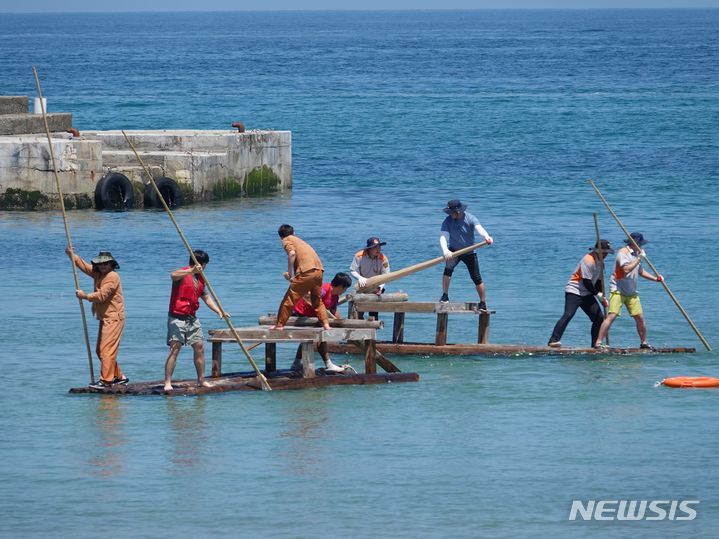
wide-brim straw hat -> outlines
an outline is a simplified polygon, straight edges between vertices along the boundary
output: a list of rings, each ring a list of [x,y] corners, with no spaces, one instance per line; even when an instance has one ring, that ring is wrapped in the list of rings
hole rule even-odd
[[[101,264],[108,262],[113,262],[115,269],[119,269],[120,265],[109,251],[100,251],[97,257],[93,258],[91,261],[93,265]]]

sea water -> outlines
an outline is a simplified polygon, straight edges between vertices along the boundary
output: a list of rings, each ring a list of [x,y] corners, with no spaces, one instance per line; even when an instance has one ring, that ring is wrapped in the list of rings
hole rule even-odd
[[[496,241],[478,253],[492,316],[491,342],[545,344],[562,309],[564,283],[595,238],[593,212],[603,234],[618,248],[624,236],[585,179],[592,176],[625,226],[648,237],[647,254],[712,347],[719,347],[716,276],[719,180],[719,12],[711,10],[340,12],[0,15],[0,79],[3,95],[35,95],[31,66],[37,65],[50,112],[71,112],[77,129],[228,129],[234,120],[250,128],[293,131],[293,190],[284,194],[182,207],[174,214],[191,244],[211,254],[207,274],[236,326],[253,325],[261,314],[276,310],[285,289],[285,257],[275,230],[286,221],[318,250],[329,277],[347,267],[368,236],[381,236],[393,270],[439,256],[438,235],[447,200],[460,197]],[[707,352],[660,284],[642,280],[640,288],[652,345],[697,347],[694,354],[625,356],[394,357],[401,370],[419,372],[420,383],[184,397],[119,398],[66,393],[90,378],[61,213],[0,212],[1,343],[0,534],[9,537],[167,536],[326,537],[712,536],[719,520],[716,412],[718,391],[657,388],[656,381],[674,375],[719,375],[719,355]],[[171,271],[188,262],[182,243],[164,212],[138,210],[122,213],[69,211],[73,245],[85,259],[109,249],[119,261],[128,312],[119,363],[132,381],[161,379],[167,350],[164,340]],[[572,500],[700,500],[694,521],[569,522]],[[436,301],[441,293],[441,265],[389,285],[418,301]],[[407,315],[406,340],[432,342],[436,322],[430,315]],[[476,318],[456,316],[449,321],[449,342],[476,340]],[[579,311],[562,339],[569,346],[589,345],[589,322]],[[612,345],[638,346],[634,323],[625,313],[612,328]],[[464,267],[458,268],[449,291],[452,301],[477,301]],[[240,352],[226,346],[225,369],[249,369]],[[191,353],[183,350],[174,377],[193,378]],[[224,324],[203,305],[199,315],[206,330]],[[288,365],[294,350],[280,347],[280,367]],[[359,358],[335,357],[360,368]],[[88,320],[93,344],[97,322]]]

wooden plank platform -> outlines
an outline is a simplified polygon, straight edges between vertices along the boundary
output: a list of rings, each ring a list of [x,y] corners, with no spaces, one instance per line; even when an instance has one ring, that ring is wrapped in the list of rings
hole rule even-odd
[[[458,356],[471,355],[500,356],[534,355],[614,355],[688,353],[695,353],[697,349],[687,347],[665,348],[657,348],[652,350],[636,348],[610,348],[606,350],[598,350],[593,348],[569,347],[555,348],[544,346],[501,344],[482,344],[478,343],[437,345],[429,343],[406,343],[384,342],[378,341],[375,348],[383,354],[406,355],[419,355],[423,356],[432,355]],[[328,343],[329,352],[356,354],[361,353],[358,347],[350,343]]]
[[[372,311],[377,312],[429,313],[478,314],[484,312],[494,313],[494,311],[480,310],[478,302],[412,302],[408,301],[394,302],[372,302],[356,301],[354,304],[356,310],[364,312]]]
[[[212,387],[198,387],[195,379],[189,380],[173,381],[173,391],[165,391],[163,380],[146,382],[130,383],[126,385],[116,385],[109,388],[98,389],[87,387],[70,388],[69,393],[76,394],[86,394],[90,393],[120,396],[164,395],[174,396],[211,394],[232,391],[261,391],[261,385],[254,372],[228,374],[207,379]],[[359,385],[416,382],[420,379],[418,373],[350,374],[325,374],[323,369],[318,369],[315,376],[310,378],[297,377],[296,373],[286,370],[267,373],[267,378],[272,390],[283,390],[306,389],[342,385]]]

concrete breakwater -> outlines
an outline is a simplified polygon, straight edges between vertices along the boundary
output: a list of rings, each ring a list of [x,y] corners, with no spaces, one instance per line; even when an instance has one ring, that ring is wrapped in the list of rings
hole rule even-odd
[[[175,206],[194,202],[261,194],[290,189],[292,182],[291,132],[256,130],[241,132],[241,128],[232,130],[135,130],[126,132],[168,202]],[[79,132],[72,128],[72,115],[68,113],[48,113],[52,144],[65,205],[69,209],[95,208],[116,210],[161,205],[145,174],[120,130]],[[44,210],[59,208],[59,200],[48,143],[41,114],[28,113],[27,96],[0,96],[0,209]]]

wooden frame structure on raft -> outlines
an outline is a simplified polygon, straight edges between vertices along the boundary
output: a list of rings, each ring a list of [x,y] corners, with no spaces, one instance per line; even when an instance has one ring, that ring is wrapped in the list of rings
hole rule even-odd
[[[586,347],[564,347],[556,348],[547,346],[500,344],[489,344],[490,317],[497,311],[479,309],[479,304],[475,302],[427,302],[389,301],[365,299],[366,295],[360,295],[349,307],[349,320],[359,312],[394,313],[392,342],[377,341],[376,346],[379,353],[394,355],[443,355],[450,356],[473,355],[505,356],[526,355],[537,355],[612,354],[616,355],[670,353],[695,353],[695,348],[684,347],[647,349],[614,347],[602,350]],[[436,314],[437,319],[434,343],[409,343],[404,341],[405,315],[409,313]],[[476,343],[447,344],[447,333],[449,316],[459,314],[478,315],[478,334]],[[360,354],[360,349],[352,343],[328,343],[329,352]]]
[[[316,388],[334,385],[357,385],[405,382],[415,382],[419,380],[419,374],[402,372],[376,348],[376,328],[381,327],[381,322],[364,321],[330,320],[331,330],[324,330],[320,327],[307,327],[316,324],[318,319],[305,319],[291,318],[283,330],[275,330],[267,326],[234,328],[242,340],[265,345],[265,368],[263,372],[273,390]],[[108,388],[81,387],[71,389],[69,393],[96,393],[120,395],[192,395],[234,391],[263,389],[255,372],[222,373],[222,348],[224,343],[236,343],[235,337],[229,329],[209,330],[208,341],[212,343],[212,376],[208,380],[212,387],[198,387],[196,380],[173,381],[173,391],[165,391],[163,381],[156,381],[114,385]],[[342,341],[352,342],[364,357],[364,373],[342,374],[330,374],[321,369],[315,369],[314,359],[316,347],[321,343],[338,343]],[[301,349],[301,371],[277,370],[277,343],[298,343]],[[378,365],[387,372],[377,373]]]

